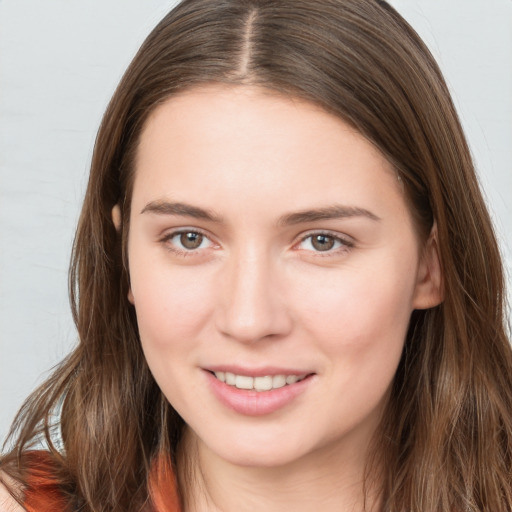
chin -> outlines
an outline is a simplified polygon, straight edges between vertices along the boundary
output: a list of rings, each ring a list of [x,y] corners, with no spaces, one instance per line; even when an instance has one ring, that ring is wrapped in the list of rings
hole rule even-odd
[[[301,459],[305,454],[294,450],[285,450],[281,449],[277,450],[260,449],[255,446],[244,449],[239,447],[237,452],[233,451],[228,451],[223,458],[232,465],[243,467],[262,468],[278,468],[287,466]]]
[[[242,436],[223,431],[221,436],[204,440],[198,439],[199,446],[203,445],[212,454],[231,464],[242,467],[267,468],[277,468],[287,466],[307,457],[308,453],[316,451],[315,447],[311,447],[307,440],[303,436],[290,436],[290,432],[261,432],[252,434],[248,431]]]

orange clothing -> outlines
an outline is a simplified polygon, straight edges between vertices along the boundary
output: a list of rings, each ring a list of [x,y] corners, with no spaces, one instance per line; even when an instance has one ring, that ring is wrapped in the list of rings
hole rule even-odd
[[[25,499],[24,506],[28,512],[72,512],[67,509],[66,501],[54,476],[54,465],[51,458],[47,452],[41,451],[34,451],[27,454],[30,467],[27,482],[28,486],[25,495]]]
[[[28,454],[29,466],[28,485],[25,495],[24,507],[29,512],[73,512],[68,508],[66,498],[60,488],[55,476],[55,465],[48,452],[40,451],[33,451]],[[153,506],[148,512],[180,512],[180,506],[175,477],[168,463],[156,461],[150,478],[149,485]]]

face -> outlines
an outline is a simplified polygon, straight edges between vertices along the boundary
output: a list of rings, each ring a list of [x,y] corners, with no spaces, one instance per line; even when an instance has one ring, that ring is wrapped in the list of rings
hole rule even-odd
[[[322,453],[338,453],[356,457],[363,452],[380,418],[400,358],[411,311],[432,305],[428,268],[396,172],[370,143],[339,119],[304,101],[253,88],[212,85],[182,93],[155,109],[142,134],[136,162],[128,247],[131,288],[129,299],[135,305],[142,346],[150,368],[163,393],[185,421],[200,447],[231,463],[258,466],[279,466]]]

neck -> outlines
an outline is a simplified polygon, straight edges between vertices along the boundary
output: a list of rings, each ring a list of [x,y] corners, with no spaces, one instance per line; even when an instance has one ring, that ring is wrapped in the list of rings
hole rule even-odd
[[[381,507],[376,485],[371,485],[369,478],[365,483],[365,459],[355,450],[334,450],[330,447],[323,448],[300,459],[278,467],[257,467],[236,465],[219,457],[198,440],[189,431],[182,440],[179,458],[179,480],[185,496],[185,505],[184,512],[247,512],[257,510],[275,512],[289,509],[295,512],[309,512],[317,509],[323,512],[378,512]]]

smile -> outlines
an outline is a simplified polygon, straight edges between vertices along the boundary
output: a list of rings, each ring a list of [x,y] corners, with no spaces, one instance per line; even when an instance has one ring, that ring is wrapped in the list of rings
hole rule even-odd
[[[210,389],[215,397],[225,406],[238,414],[253,416],[260,416],[273,413],[296,402],[300,396],[314,388],[317,377],[315,373],[300,373],[300,370],[284,369],[264,369],[244,371],[241,367],[237,374],[233,366],[228,372],[228,368],[216,368],[204,371]]]
[[[282,374],[272,376],[268,375],[255,377],[243,375],[239,375],[229,372],[224,372],[218,371],[213,373],[218,380],[230,386],[238,388],[236,389],[259,391],[268,391],[281,388],[298,382],[306,378],[307,374],[297,375],[286,375]]]

